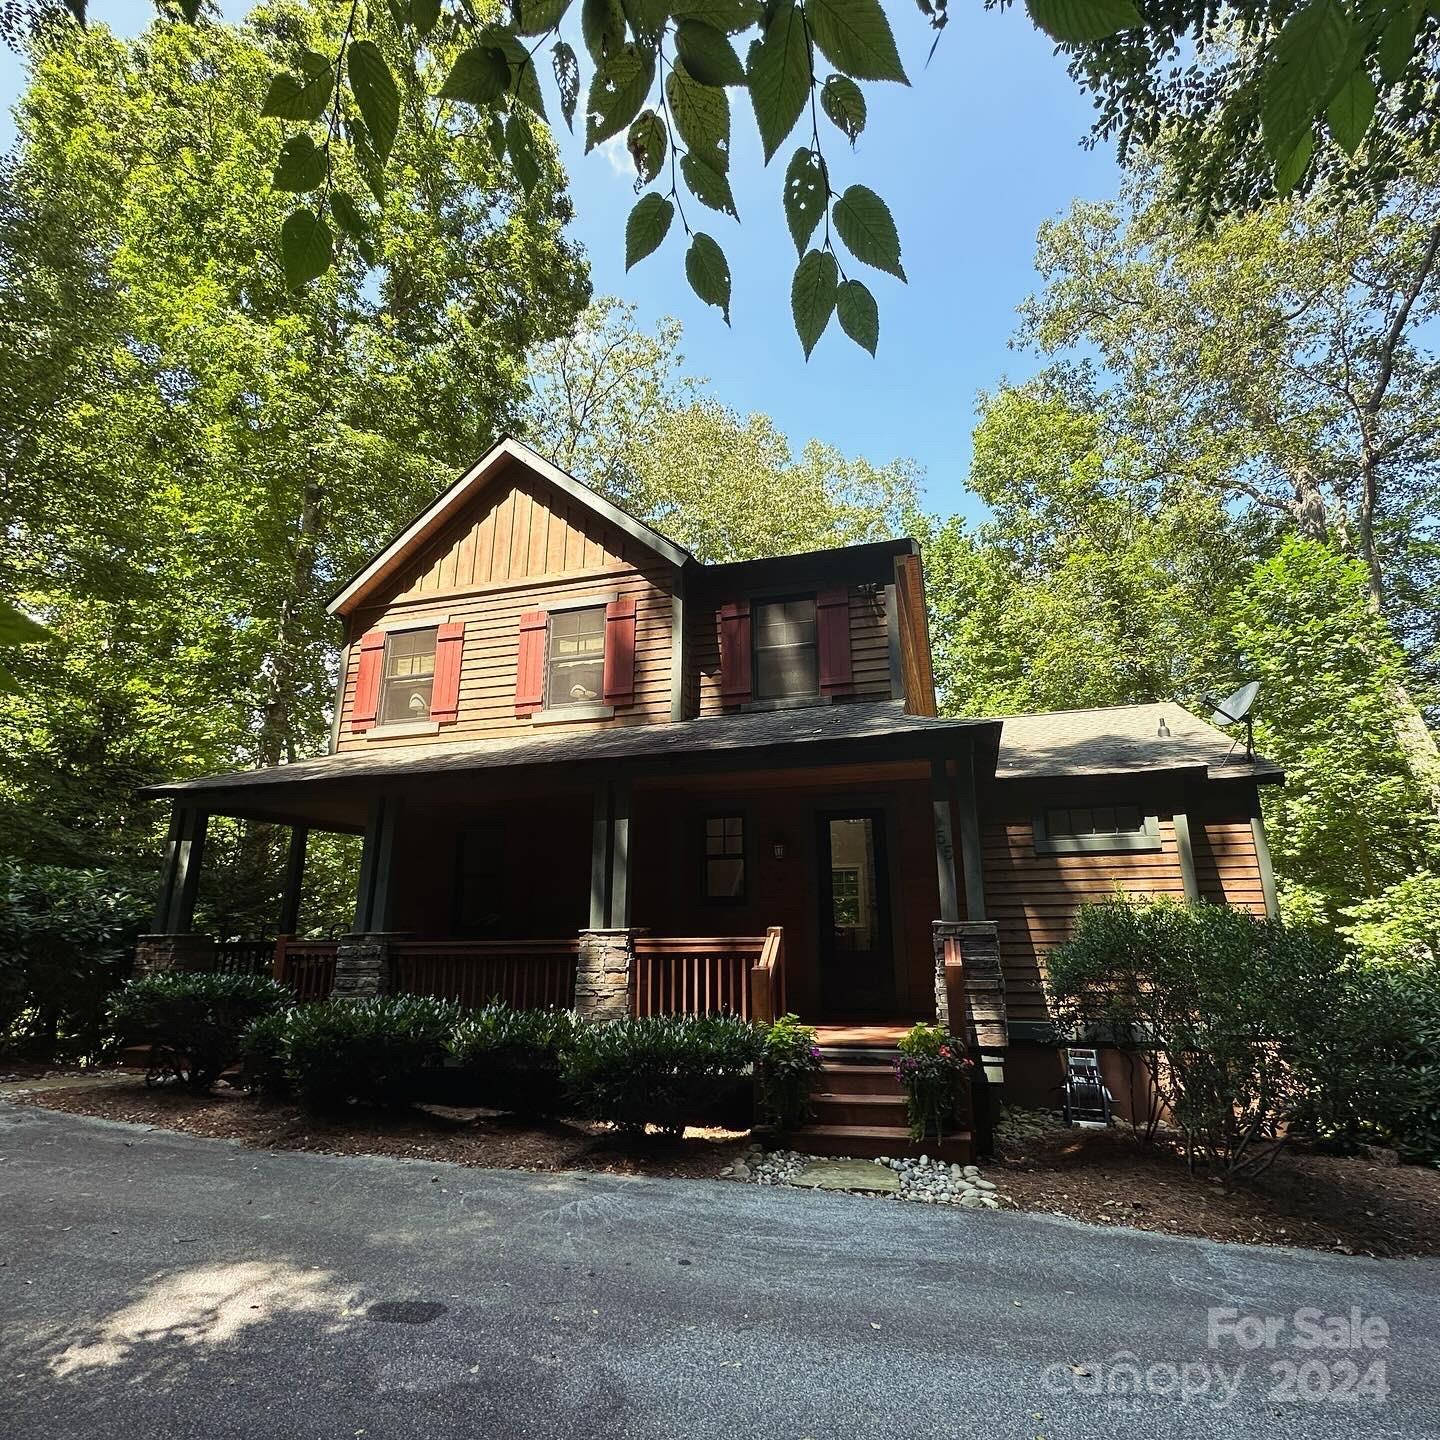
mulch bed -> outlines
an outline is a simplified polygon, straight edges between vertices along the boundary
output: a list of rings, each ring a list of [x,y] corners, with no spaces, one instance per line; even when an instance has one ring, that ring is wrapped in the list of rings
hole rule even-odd
[[[1063,1130],[1005,1142],[1003,1158],[981,1168],[1015,1208],[1070,1216],[1083,1221],[1240,1243],[1300,1246],[1349,1254],[1397,1256],[1440,1255],[1440,1171],[1414,1166],[1385,1166],[1359,1158],[1294,1153],[1283,1155],[1262,1179],[1228,1193],[1217,1183],[1191,1178],[1174,1148],[1140,1145],[1124,1130]],[[21,1103],[241,1142],[269,1149],[381,1155],[476,1166],[536,1170],[583,1170],[689,1178],[713,1178],[748,1148],[749,1135],[720,1130],[688,1130],[682,1142],[626,1139],[597,1126],[561,1120],[528,1127],[488,1111],[425,1107],[393,1114],[356,1108],[336,1117],[316,1117],[289,1103],[263,1104],[224,1087],[209,1097],[143,1086],[135,1084],[60,1089],[15,1096]]]
[[[984,1171],[1020,1209],[1056,1213],[1089,1222],[1250,1244],[1290,1245],[1368,1256],[1440,1255],[1440,1171],[1426,1167],[1377,1164],[1363,1158],[1284,1152],[1263,1176],[1228,1193],[1217,1182],[1189,1176],[1184,1160],[1172,1145],[1143,1146],[1126,1131],[1075,1129],[1005,1143],[1005,1159]]]
[[[597,1125],[558,1120],[525,1125],[490,1111],[429,1106],[393,1112],[356,1107],[335,1116],[317,1116],[292,1103],[265,1104],[223,1086],[211,1095],[198,1096],[173,1088],[146,1088],[137,1077],[136,1084],[62,1089],[15,1096],[18,1101],[51,1109],[174,1130],[203,1137],[232,1139],[267,1149],[349,1154],[372,1154],[483,1167],[528,1170],[587,1170],[675,1177],[714,1177],[722,1166],[732,1163],[750,1143],[748,1133],[690,1128],[683,1141],[626,1138]]]

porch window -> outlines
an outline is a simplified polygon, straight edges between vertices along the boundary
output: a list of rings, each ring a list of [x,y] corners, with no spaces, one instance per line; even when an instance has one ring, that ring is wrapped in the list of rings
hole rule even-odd
[[[430,718],[433,691],[437,638],[437,627],[393,632],[386,637],[380,718],[382,724],[426,720]]]
[[[1100,853],[1127,850],[1161,850],[1158,817],[1143,814],[1138,805],[1119,804],[1048,809],[1034,818],[1034,844],[1037,853]]]
[[[816,613],[815,597],[759,602],[754,609],[755,694],[757,701],[814,696],[819,694]]]
[[[745,891],[745,866],[744,821],[741,815],[709,817],[706,821],[705,848],[705,894],[708,899],[742,899]]]
[[[546,709],[601,703],[604,687],[604,659],[606,616],[605,606],[555,611],[549,616]]]

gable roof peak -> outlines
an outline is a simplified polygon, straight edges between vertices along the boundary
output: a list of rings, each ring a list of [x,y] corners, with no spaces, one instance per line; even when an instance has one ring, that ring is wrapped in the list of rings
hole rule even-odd
[[[411,521],[407,527],[349,581],[328,603],[327,612],[344,616],[356,609],[380,586],[393,577],[407,559],[436,536],[452,516],[510,461],[520,464],[677,568],[694,559],[689,552],[538,453],[528,444],[508,434],[502,437],[468,470]]]

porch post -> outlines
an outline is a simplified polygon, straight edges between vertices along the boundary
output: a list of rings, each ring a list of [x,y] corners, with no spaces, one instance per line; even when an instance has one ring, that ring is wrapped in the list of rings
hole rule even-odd
[[[590,930],[602,930],[607,928],[610,902],[611,866],[611,793],[609,780],[602,780],[595,783],[593,802],[589,924]]]
[[[1172,818],[1177,846],[1178,857],[1185,897],[1188,903],[1196,903],[1201,899],[1194,857],[1191,832],[1187,812],[1174,812]]]
[[[309,829],[304,826],[293,826],[291,830],[279,919],[278,933],[282,935],[294,935],[298,929],[298,920],[306,857]]]
[[[393,867],[395,832],[400,803],[394,797],[378,796],[371,802],[364,838],[354,930],[357,934],[387,931],[391,897],[391,872]]]
[[[974,768],[974,747],[972,742],[957,763],[957,806],[962,864],[964,877],[966,918],[970,921],[983,921],[986,917],[983,881],[982,858]]]
[[[1251,820],[1252,835],[1262,884],[1266,918],[1278,919],[1280,915],[1276,880],[1263,818],[1257,798],[1256,811]]]
[[[179,826],[174,848],[173,884],[168,895],[168,914],[162,929],[167,934],[189,934],[193,929],[194,913],[208,824],[208,813],[202,810],[187,807],[179,811]]]
[[[608,926],[613,930],[627,930],[631,923],[630,845],[631,839],[631,786],[628,778],[622,777],[615,782],[612,789],[611,852],[612,856],[610,896]]]
[[[940,905],[940,919],[945,922],[958,922],[960,918],[955,862],[949,778],[945,759],[937,758],[931,761],[932,806]]]
[[[161,884],[154,917],[153,932],[159,934],[166,933],[175,895],[179,854],[179,844],[183,829],[185,812],[177,801],[173,804],[161,873]]]

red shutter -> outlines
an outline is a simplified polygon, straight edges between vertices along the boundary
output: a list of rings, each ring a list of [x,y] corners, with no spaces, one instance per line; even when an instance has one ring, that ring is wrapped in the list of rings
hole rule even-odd
[[[603,679],[603,699],[607,705],[629,705],[634,703],[636,607],[634,597],[623,597],[606,604],[606,619]]]
[[[543,706],[547,615],[543,610],[522,613],[520,620],[515,710],[516,716],[528,716]]]
[[[440,724],[452,724],[458,721],[459,694],[465,629],[464,622],[445,623],[438,627],[430,715],[431,720]]]
[[[817,597],[817,632],[819,683],[823,695],[849,694],[853,687],[853,676],[848,588],[841,587],[820,592]]]
[[[724,705],[736,705],[748,702],[752,699],[752,652],[750,604],[748,600],[724,603],[719,610],[721,698]]]
[[[362,732],[373,727],[377,718],[386,634],[385,630],[377,629],[364,634],[360,643],[360,656],[351,713],[350,728],[352,732]]]

